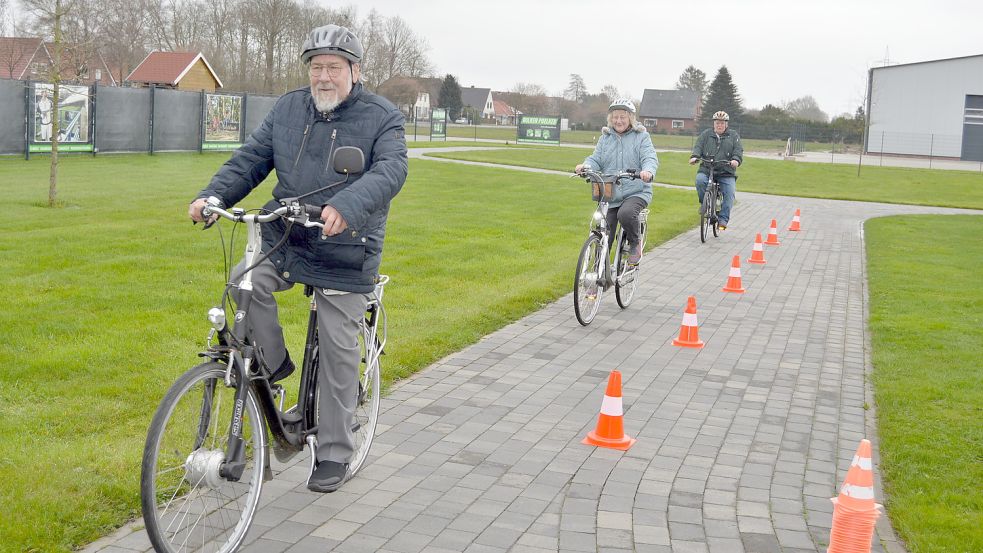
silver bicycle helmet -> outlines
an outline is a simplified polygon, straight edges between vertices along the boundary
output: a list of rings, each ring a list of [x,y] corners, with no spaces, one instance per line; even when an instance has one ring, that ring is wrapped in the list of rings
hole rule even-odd
[[[331,54],[343,57],[354,63],[359,63],[364,54],[364,50],[359,39],[346,27],[330,24],[313,29],[304,41],[301,59],[305,63],[309,63],[310,59],[316,55]]]
[[[729,120],[729,115],[724,111],[718,111],[713,114],[712,119],[716,121],[718,121],[716,120],[728,122]]]
[[[636,113],[636,109],[633,101],[629,98],[618,98],[610,104],[608,110],[609,112],[618,109],[624,110],[632,114]]]

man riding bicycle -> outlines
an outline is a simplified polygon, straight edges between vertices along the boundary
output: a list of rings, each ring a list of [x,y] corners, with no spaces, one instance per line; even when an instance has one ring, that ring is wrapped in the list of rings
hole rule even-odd
[[[360,61],[364,52],[361,41],[346,27],[327,25],[313,29],[304,42],[301,60],[309,66],[310,86],[284,94],[242,147],[233,154],[189,207],[189,216],[198,223],[207,197],[214,196],[230,207],[242,200],[275,168],[278,180],[265,210],[276,209],[279,199],[301,197],[304,203],[322,207],[323,229],[292,228],[286,237],[283,221],[268,224],[263,235],[263,250],[274,252],[253,271],[253,301],[246,320],[250,341],[261,347],[262,357],[272,373],[271,381],[282,379],[295,370],[285,344],[273,293],[288,289],[298,282],[315,286],[319,342],[318,381],[320,385],[316,467],[307,485],[312,491],[333,492],[344,482],[353,450],[352,420],[357,394],[360,354],[357,335],[380,263],[390,201],[399,192],[407,176],[408,164],[403,115],[390,101],[365,91],[360,80]],[[354,146],[362,150],[366,161],[366,171],[353,176],[335,173],[330,155],[340,146]],[[238,279],[245,268],[241,264],[233,271]],[[282,239],[285,246],[272,250]]]
[[[701,158],[719,161],[729,161],[729,163],[718,165],[714,168],[722,196],[722,203],[719,215],[718,226],[719,230],[724,230],[728,225],[736,191],[736,168],[743,163],[743,147],[737,132],[728,129],[729,115],[723,111],[717,111],[713,116],[713,128],[704,130],[696,140],[689,161],[690,165],[696,164]],[[710,174],[710,168],[701,164],[695,182],[701,207]]]
[[[616,173],[629,169],[639,170],[640,180],[625,181],[615,191],[614,199],[610,202],[607,217],[608,228],[613,229],[619,221],[629,240],[629,264],[637,265],[642,257],[639,218],[639,214],[652,200],[652,182],[658,168],[658,158],[650,136],[645,127],[637,123],[634,103],[629,98],[619,98],[609,105],[607,118],[608,126],[602,128],[602,134],[592,154],[574,168],[577,174],[588,168],[604,173]],[[613,241],[614,235],[612,231],[609,241]]]

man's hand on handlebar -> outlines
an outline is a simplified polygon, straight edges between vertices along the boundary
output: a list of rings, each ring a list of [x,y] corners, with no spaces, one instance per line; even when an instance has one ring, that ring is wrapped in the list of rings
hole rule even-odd
[[[344,231],[348,226],[347,222],[341,214],[333,207],[329,205],[325,205],[321,213],[321,219],[324,221],[323,234],[327,236],[334,236]]]
[[[638,176],[642,181],[647,183],[652,182],[654,176],[651,172],[647,171],[641,171],[638,175]]]
[[[699,160],[699,158],[695,157],[691,157],[688,162],[691,165],[695,165]]]
[[[212,214],[207,221],[202,217],[202,209],[207,205],[206,198],[198,198],[189,205],[188,212],[189,216],[194,223],[206,222],[206,226],[206,228],[212,225],[218,218],[218,214]]]
[[[732,168],[737,168],[739,164],[740,163],[736,160],[730,160],[730,162],[729,163]]]

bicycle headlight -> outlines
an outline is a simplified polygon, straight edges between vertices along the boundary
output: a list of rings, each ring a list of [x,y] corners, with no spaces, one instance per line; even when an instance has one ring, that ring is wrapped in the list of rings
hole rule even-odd
[[[595,211],[592,217],[593,222],[597,227],[603,226],[605,220],[603,215],[599,211]]]
[[[224,329],[226,324],[226,317],[224,309],[217,307],[212,307],[208,312],[208,319],[210,323],[215,330],[220,331]]]

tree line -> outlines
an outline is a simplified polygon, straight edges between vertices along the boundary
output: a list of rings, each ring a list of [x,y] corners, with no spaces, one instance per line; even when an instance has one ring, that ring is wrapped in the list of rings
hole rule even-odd
[[[229,90],[278,94],[308,83],[308,76],[299,61],[304,38],[311,29],[329,22],[348,27],[359,36],[365,49],[362,65],[362,78],[370,91],[394,75],[420,76],[432,73],[428,42],[412,30],[401,17],[383,15],[373,9],[363,18],[354,6],[328,8],[297,0],[20,0],[21,13],[8,30],[19,36],[36,36],[52,40],[54,13],[60,10],[62,41],[73,49],[79,60],[91,59],[97,51],[108,64],[119,83],[153,50],[201,52]],[[0,13],[9,12],[9,0],[0,0]]]

